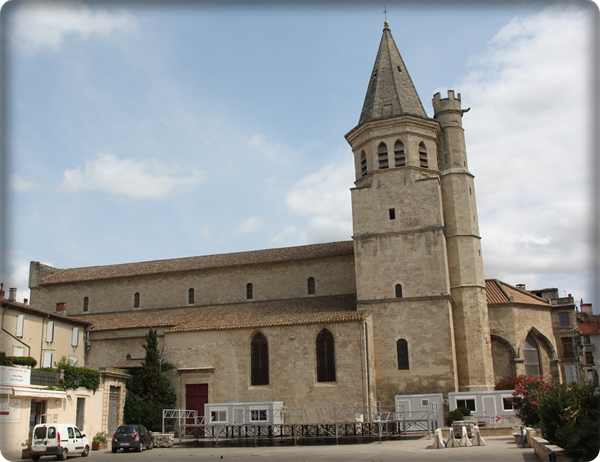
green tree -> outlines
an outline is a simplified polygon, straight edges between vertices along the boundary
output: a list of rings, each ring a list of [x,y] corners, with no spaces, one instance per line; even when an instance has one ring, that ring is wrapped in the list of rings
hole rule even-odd
[[[146,354],[142,368],[132,368],[127,371],[132,376],[127,382],[127,394],[125,402],[124,419],[126,423],[135,424],[142,424],[152,431],[160,431],[162,427],[162,409],[174,408],[176,401],[175,391],[169,380],[163,373],[173,368],[171,364],[163,362],[161,368],[160,356],[158,348],[158,340],[156,331],[151,328],[146,336],[146,343],[144,347]]]

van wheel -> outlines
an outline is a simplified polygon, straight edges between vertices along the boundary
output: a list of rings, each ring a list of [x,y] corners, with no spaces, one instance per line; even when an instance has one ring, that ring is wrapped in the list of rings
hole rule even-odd
[[[34,455],[30,457],[32,458],[31,459],[35,462],[39,461],[40,457],[39,455]]]
[[[154,442],[152,438],[148,446],[147,447],[148,450],[152,450],[154,447]]]
[[[82,453],[82,457],[87,457],[89,453],[89,446],[85,446],[85,447]]]
[[[67,459],[67,453],[68,451],[65,447],[61,455],[57,456],[57,460],[61,460],[63,461]]]
[[[117,452],[117,448],[113,447],[112,449],[112,453],[116,453]]]

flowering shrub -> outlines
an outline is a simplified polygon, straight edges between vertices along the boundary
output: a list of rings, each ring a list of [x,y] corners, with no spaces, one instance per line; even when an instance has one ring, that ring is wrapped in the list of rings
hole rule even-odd
[[[534,376],[532,375],[519,381],[515,386],[515,390],[512,396],[512,400],[515,410],[516,416],[520,418],[524,425],[532,427],[539,426],[540,419],[538,415],[538,407],[540,397],[549,390],[551,385],[544,380],[544,376]]]
[[[527,376],[523,375],[518,376],[511,376],[501,380],[495,385],[495,390],[514,390],[518,384],[523,381],[527,380]]]

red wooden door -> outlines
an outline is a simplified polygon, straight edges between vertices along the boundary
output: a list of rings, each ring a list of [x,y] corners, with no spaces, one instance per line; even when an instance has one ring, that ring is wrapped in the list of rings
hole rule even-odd
[[[204,415],[204,404],[208,403],[208,384],[188,384],[186,387],[186,410],[197,410],[198,422],[201,422],[202,418]],[[188,428],[187,434],[193,435],[195,429],[191,428]],[[194,424],[193,418],[187,418],[187,424]],[[203,432],[199,433],[203,435]]]

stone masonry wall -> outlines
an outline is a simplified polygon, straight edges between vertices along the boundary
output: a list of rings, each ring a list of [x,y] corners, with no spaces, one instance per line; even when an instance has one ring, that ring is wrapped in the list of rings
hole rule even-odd
[[[355,293],[354,260],[352,256],[300,261],[214,269],[191,272],[122,278],[69,284],[35,287],[31,289],[32,304],[40,308],[55,311],[57,302],[66,302],[68,315],[83,315],[83,298],[89,297],[89,313],[134,310],[134,293],[140,293],[140,309],[188,306],[188,289],[193,288],[195,292],[194,305],[218,304],[245,301],[247,283],[253,283],[253,300],[262,300],[307,297],[307,281],[310,276],[316,278],[316,296]]]

